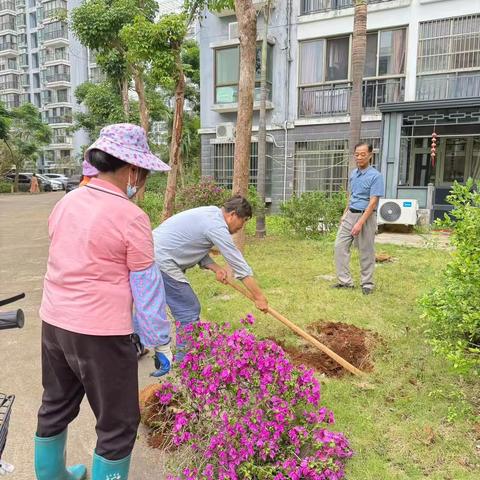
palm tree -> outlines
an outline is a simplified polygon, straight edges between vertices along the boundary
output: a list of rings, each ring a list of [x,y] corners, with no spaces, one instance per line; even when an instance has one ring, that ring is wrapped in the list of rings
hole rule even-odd
[[[353,155],[353,150],[355,145],[360,141],[363,106],[362,102],[363,96],[363,78],[365,65],[366,51],[367,10],[367,0],[355,0],[353,35],[352,48],[352,90],[350,100],[350,121],[349,144],[350,160],[349,171],[356,167]]]

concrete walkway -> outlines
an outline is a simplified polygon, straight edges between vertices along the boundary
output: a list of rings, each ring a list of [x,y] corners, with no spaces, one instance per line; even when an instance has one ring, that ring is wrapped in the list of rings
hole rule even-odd
[[[36,415],[41,399],[40,322],[38,310],[41,299],[43,277],[45,272],[48,247],[47,218],[55,203],[62,197],[64,193],[47,193],[33,196],[27,195],[0,195],[0,300],[21,292],[26,292],[26,299],[14,304],[10,308],[23,308],[27,322],[22,330],[0,330],[0,392],[14,394],[16,398],[13,409],[6,449],[2,458],[16,467],[15,473],[2,478],[20,480],[31,480],[35,478],[33,467],[33,437],[36,426]],[[90,469],[91,457],[96,442],[93,415],[86,400],[82,406],[80,415],[70,427],[67,458],[69,463],[85,462]],[[146,446],[144,430],[140,429],[140,437],[135,446],[130,477],[135,480],[154,479],[162,480],[165,476],[161,454]],[[154,362],[148,357],[141,360],[139,367],[140,385],[152,383],[148,376]],[[8,310],[9,305],[1,309]]]
[[[435,248],[446,249],[450,248],[450,237],[448,233],[442,232],[437,232],[424,234],[406,233],[383,232],[383,233],[376,235],[375,242],[378,244],[390,244],[402,246],[421,248]]]

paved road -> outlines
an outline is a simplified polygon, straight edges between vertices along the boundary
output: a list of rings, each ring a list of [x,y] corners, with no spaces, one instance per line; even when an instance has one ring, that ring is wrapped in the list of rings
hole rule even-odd
[[[45,272],[48,247],[47,218],[55,203],[62,197],[63,193],[48,193],[36,195],[0,195],[0,299],[24,291],[28,297],[17,304],[25,311],[26,323],[22,330],[0,330],[0,392],[16,394],[6,449],[3,456],[4,460],[14,465],[17,469],[13,474],[2,478],[20,480],[34,480],[33,459],[33,439],[36,423],[36,415],[41,399],[40,324],[38,310],[41,298],[43,277]],[[94,418],[87,403],[84,402],[79,416],[70,427],[67,459],[69,463],[85,462],[90,467],[92,451],[95,445]],[[163,461],[159,453],[145,446],[145,433],[142,429],[134,451],[130,478],[134,480],[159,479],[164,479]],[[140,361],[139,376],[141,386],[150,383],[148,374],[152,366],[150,357]]]

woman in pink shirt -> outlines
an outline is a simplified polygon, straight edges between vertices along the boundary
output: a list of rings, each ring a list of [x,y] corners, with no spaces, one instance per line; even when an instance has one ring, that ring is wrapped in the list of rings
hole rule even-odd
[[[137,360],[134,331],[138,333],[143,344],[155,347],[158,376],[168,372],[172,358],[170,347],[170,324],[166,318],[163,283],[154,261],[152,234],[148,216],[130,200],[144,184],[149,170],[165,171],[170,168],[150,152],[145,133],[140,127],[128,124],[115,124],[102,129],[99,139],[86,151],[85,160],[99,172],[85,187],[70,192],[55,207],[49,218],[50,249],[40,314],[42,321],[42,380],[44,389],[35,439],[35,472],[38,480],[82,480],[87,475],[84,464],[66,468],[65,453],[67,426],[78,414],[81,401],[85,394],[96,417],[97,443],[93,457],[92,480],[127,480],[131,456],[139,421]],[[131,311],[135,303],[135,316]]]

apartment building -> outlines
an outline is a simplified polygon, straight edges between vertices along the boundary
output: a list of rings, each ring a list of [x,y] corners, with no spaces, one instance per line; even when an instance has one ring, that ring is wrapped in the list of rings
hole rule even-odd
[[[75,169],[82,146],[88,141],[83,132],[72,133],[73,112],[79,108],[75,101],[73,94],[75,88],[89,78],[89,65],[87,51],[69,31],[67,25],[67,11],[79,5],[81,0],[51,0],[0,0],[0,100],[10,109],[27,102],[32,103],[40,109],[43,120],[51,126],[53,132],[52,143],[45,148],[37,166],[40,171],[62,171],[69,172]]]
[[[469,176],[480,177],[480,0],[369,0],[367,50],[363,89],[362,137],[374,145],[374,163],[386,178],[387,198],[414,198],[437,217],[447,208],[445,198],[454,180],[464,182]],[[353,0],[275,0],[269,28],[267,140],[267,197],[274,209],[291,195],[316,190],[332,192],[341,188],[347,176],[353,16]],[[231,186],[233,170],[234,132],[237,104],[239,63],[237,26],[234,12],[226,11],[217,14],[207,13],[200,26],[198,35],[201,51],[201,125],[203,174],[211,176],[222,185]],[[258,105],[256,101],[252,139],[251,182],[256,184]],[[430,141],[434,130],[438,137],[436,162],[431,162]],[[259,55],[257,55],[256,100],[259,96]],[[258,25],[258,53],[263,26],[260,14]],[[259,9],[265,3],[257,0]]]

